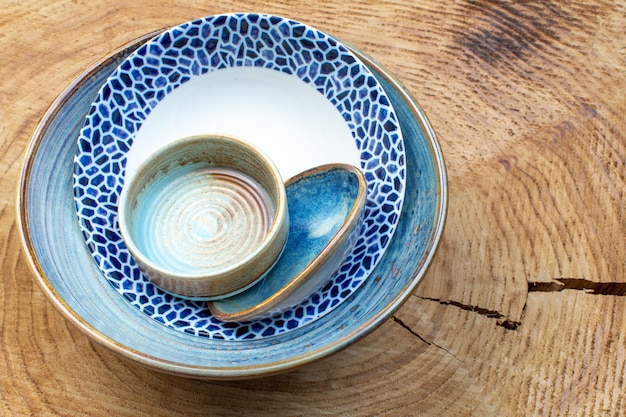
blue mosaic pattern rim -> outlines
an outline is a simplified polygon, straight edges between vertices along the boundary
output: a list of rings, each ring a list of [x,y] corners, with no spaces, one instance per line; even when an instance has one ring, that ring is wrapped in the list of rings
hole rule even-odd
[[[275,16],[256,14],[231,14],[206,17],[177,26],[153,38],[128,57],[107,80],[92,105],[78,139],[73,178],[74,198],[80,226],[88,248],[97,265],[111,285],[133,306],[164,325],[188,333],[213,339],[240,340],[270,337],[299,328],[327,314],[352,295],[360,287],[383,256],[395,230],[403,204],[406,175],[404,148],[400,127],[390,101],[374,76],[348,49],[333,38],[302,23]],[[269,68],[297,76],[323,94],[341,114],[352,133],[361,155],[361,163],[368,185],[368,196],[362,233],[353,251],[326,287],[299,305],[274,318],[242,323],[222,323],[213,318],[204,303],[185,300],[165,293],[145,278],[126,249],[117,224],[117,202],[123,183],[126,154],[130,149],[135,135],[150,112],[168,93],[194,77],[212,71],[234,66],[252,66]]]

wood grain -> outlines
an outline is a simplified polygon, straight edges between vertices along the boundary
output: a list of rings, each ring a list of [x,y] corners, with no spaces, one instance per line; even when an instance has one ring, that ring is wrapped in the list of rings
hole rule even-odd
[[[626,415],[626,134],[626,3],[597,1],[545,2],[396,0],[384,1],[241,2],[165,1],[92,2],[27,0],[0,3],[0,225],[0,415],[117,415],[121,416],[262,415],[615,416]],[[15,193],[22,157],[30,136],[48,105],[82,70],[108,52],[145,33],[204,15],[240,10],[273,13],[304,21],[360,48],[386,65],[419,101],[437,131],[448,164],[450,189],[448,221],[439,251],[422,285],[396,315],[372,334],[337,354],[290,373],[257,380],[225,383],[193,381],[156,373],[119,357],[89,341],[60,316],[37,288],[18,238],[15,214]]]

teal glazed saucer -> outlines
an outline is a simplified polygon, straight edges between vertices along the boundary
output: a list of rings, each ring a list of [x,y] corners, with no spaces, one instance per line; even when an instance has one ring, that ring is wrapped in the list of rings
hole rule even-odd
[[[360,236],[365,202],[366,185],[363,173],[355,166],[343,164],[328,164],[308,170],[293,177],[285,184],[288,203],[289,221],[289,233],[284,250],[277,262],[259,283],[233,296],[211,302],[207,305],[216,319],[223,321],[238,322],[275,316],[299,303],[321,288],[342,265]]]
[[[73,162],[77,137],[93,100],[108,76],[130,53],[155,35],[151,34],[128,45],[94,65],[69,86],[51,106],[34,133],[25,158],[18,193],[17,209],[21,237],[38,283],[47,297],[64,316],[94,341],[127,358],[160,371],[198,379],[242,379],[283,372],[334,353],[374,330],[397,310],[420,282],[434,255],[443,230],[447,201],[447,180],[442,154],[433,130],[418,104],[390,73],[372,59],[353,49],[381,84],[394,108],[403,133],[406,156],[406,192],[396,231],[385,254],[358,290],[329,313],[291,331],[270,337],[232,340],[204,337],[174,328],[151,318],[135,307],[105,278],[88,251],[76,217],[72,188]]]

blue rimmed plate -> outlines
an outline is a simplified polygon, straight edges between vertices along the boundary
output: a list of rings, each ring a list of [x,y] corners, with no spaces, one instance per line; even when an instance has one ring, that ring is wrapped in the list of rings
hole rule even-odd
[[[126,301],[107,281],[87,250],[76,217],[72,192],[72,170],[76,139],[92,102],[101,86],[122,60],[146,40],[149,36],[129,45],[89,69],[67,88],[44,115],[33,136],[26,154],[19,185],[17,205],[20,235],[37,281],[46,296],[64,316],[94,341],[129,359],[161,371],[194,378],[213,379],[247,378],[286,371],[336,352],[372,331],[392,315],[410,295],[422,278],[434,255],[443,230],[447,203],[447,183],[443,159],[435,134],[419,106],[395,79],[371,58],[358,54],[380,82],[394,106],[404,136],[407,174],[405,200],[395,234],[385,254],[368,279],[351,297],[328,314],[308,325],[274,337],[239,341],[217,340],[181,332],[151,319]]]
[[[377,79],[355,54],[335,39],[304,24],[276,16],[241,13],[206,17],[177,26],[151,39],[123,61],[105,82],[92,104],[79,137],[74,167],[74,194],[79,224],[90,252],[106,279],[128,302],[153,319],[174,329],[209,338],[235,340],[270,337],[300,328],[324,316],[353,295],[369,276],[383,256],[395,232],[404,199],[406,175],[404,144],[394,108]],[[147,155],[170,141],[187,136],[208,133],[228,134],[251,141],[268,153],[286,179],[300,172],[325,163],[349,163],[362,167],[367,183],[367,200],[362,231],[354,249],[326,287],[295,307],[276,317],[252,322],[226,324],[214,318],[204,303],[186,300],[165,293],[145,278],[130,255],[122,239],[117,222],[117,201],[123,185],[125,173],[135,168]]]

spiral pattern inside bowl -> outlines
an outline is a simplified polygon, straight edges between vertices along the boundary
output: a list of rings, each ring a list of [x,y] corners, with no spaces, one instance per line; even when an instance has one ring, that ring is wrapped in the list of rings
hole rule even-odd
[[[183,273],[214,272],[242,261],[262,242],[271,225],[274,214],[271,210],[270,198],[266,191],[251,177],[227,168],[207,166],[201,162],[171,167],[167,176],[156,176],[146,185],[137,198],[136,217],[133,222],[136,241],[139,249],[159,267]]]

